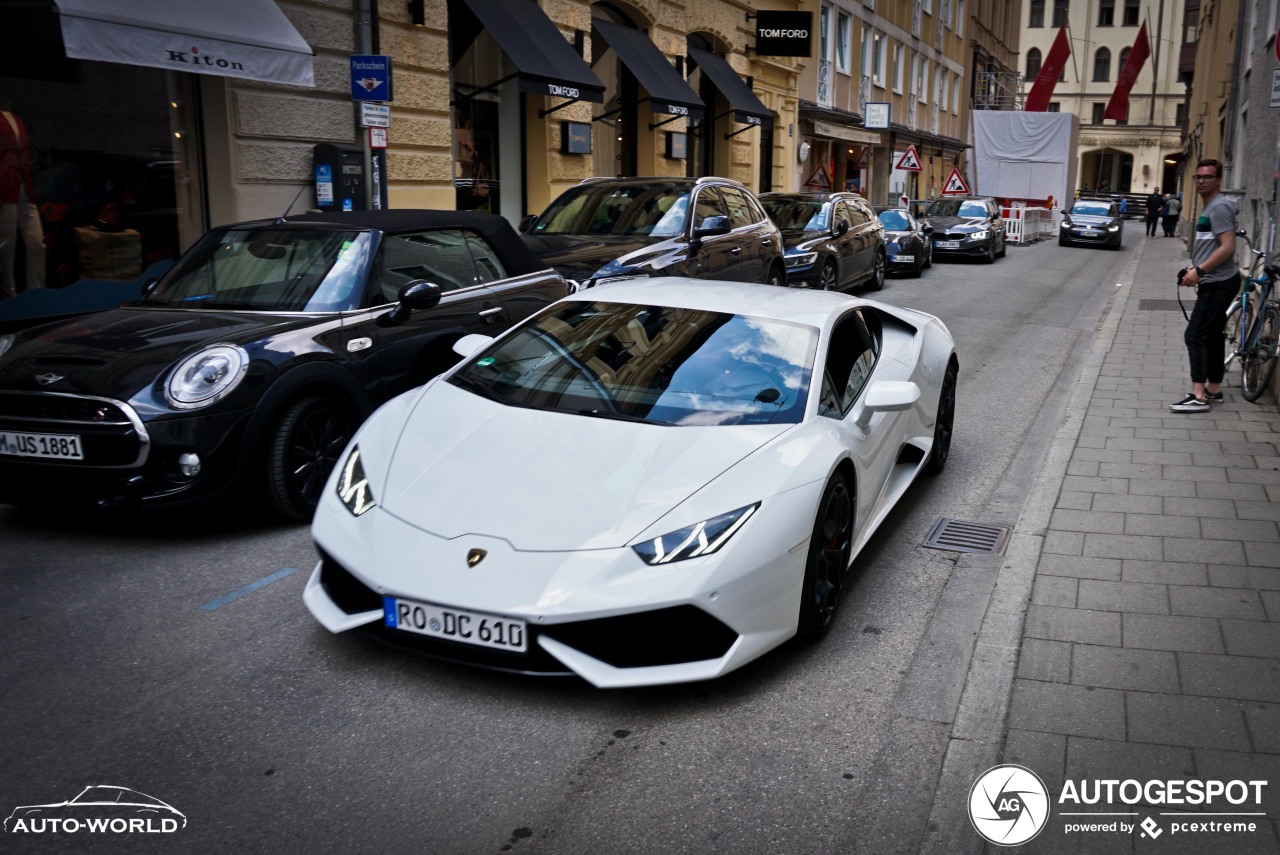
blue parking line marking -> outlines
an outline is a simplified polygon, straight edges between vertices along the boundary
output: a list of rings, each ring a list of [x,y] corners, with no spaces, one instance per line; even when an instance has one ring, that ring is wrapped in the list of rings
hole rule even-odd
[[[212,611],[260,588],[286,577],[292,573],[297,572],[297,568],[282,568],[282,569],[259,580],[245,586],[217,599],[202,604],[201,608],[208,611]]]

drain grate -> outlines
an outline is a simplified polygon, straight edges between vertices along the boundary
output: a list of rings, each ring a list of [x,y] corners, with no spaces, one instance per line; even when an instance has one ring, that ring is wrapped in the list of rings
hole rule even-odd
[[[1148,298],[1144,299],[1140,299],[1138,309],[1141,310],[1166,311],[1175,311],[1179,310],[1179,303],[1177,299],[1157,299]]]
[[[925,547],[966,553],[987,554],[1002,554],[1006,545],[1010,530],[1006,527],[958,520],[947,518],[940,518],[934,525],[923,543]]]

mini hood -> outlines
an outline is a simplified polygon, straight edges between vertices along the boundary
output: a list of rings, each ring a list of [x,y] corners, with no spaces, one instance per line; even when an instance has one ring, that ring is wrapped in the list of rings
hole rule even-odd
[[[471,534],[503,538],[517,550],[552,551],[619,548],[713,479],[790,428],[791,424],[720,427],[671,427],[549,412],[499,404],[439,381],[424,393],[404,425],[384,484],[371,483],[384,510],[415,526],[445,539]],[[744,496],[742,505],[760,497]]]

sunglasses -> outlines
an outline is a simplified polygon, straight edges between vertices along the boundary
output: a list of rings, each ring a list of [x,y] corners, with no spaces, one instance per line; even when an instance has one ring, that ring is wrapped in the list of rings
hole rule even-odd
[[[1215,174],[1196,174],[1192,177],[1197,181],[1216,179],[1218,176]]]

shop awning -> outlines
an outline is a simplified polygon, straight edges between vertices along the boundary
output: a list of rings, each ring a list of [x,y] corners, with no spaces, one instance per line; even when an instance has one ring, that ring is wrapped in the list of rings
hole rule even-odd
[[[723,58],[708,52],[690,47],[688,51],[689,56],[710,79],[715,87],[726,99],[735,113],[735,121],[753,125],[772,123],[773,114],[761,101]]]
[[[56,0],[67,57],[304,86],[314,86],[311,49],[272,0],[220,0],[216,4],[203,0],[130,0],[126,2],[104,2],[100,0]]]
[[[534,0],[461,0],[473,15],[481,28],[489,32],[516,68],[520,90],[543,95],[600,103],[604,100],[604,84],[578,54]]]
[[[650,109],[655,113],[687,116],[691,118],[701,118],[705,104],[669,62],[659,49],[644,33],[610,21],[595,19],[592,26],[617,54],[620,60],[633,75],[648,94]]]

